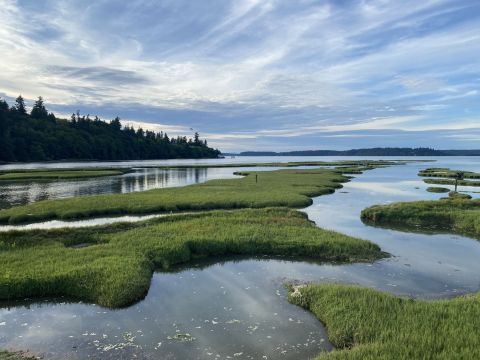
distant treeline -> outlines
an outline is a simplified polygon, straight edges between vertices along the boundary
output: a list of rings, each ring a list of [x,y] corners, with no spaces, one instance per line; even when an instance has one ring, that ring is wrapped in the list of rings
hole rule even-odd
[[[223,154],[226,155],[254,156],[480,156],[480,150],[437,150],[430,148],[379,148],[356,149],[339,151],[335,150],[311,150],[301,151],[279,152],[268,152],[252,151],[242,152],[238,154]]]
[[[79,112],[73,114],[69,120],[56,118],[54,114],[48,112],[40,96],[28,114],[23,97],[19,96],[12,107],[4,100],[0,99],[0,161],[8,162],[15,161],[38,161],[71,159],[94,160],[125,160],[148,159],[191,158],[215,158],[219,156],[219,151],[208,147],[206,139],[201,141],[197,132],[191,140],[184,137],[169,138],[167,134],[163,132],[144,131],[140,128],[136,130],[132,127],[123,127],[118,117],[108,123],[96,117],[81,116]]]

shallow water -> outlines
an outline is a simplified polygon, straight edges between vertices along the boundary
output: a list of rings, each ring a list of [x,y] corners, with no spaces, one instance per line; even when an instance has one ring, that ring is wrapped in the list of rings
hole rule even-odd
[[[238,171],[254,170],[258,171],[279,169],[268,167],[240,167],[238,168],[185,168],[169,169],[147,168],[138,168],[133,172],[120,175],[101,177],[82,179],[30,181],[0,181],[0,209],[26,204],[42,200],[105,194],[120,194],[162,188],[184,186],[216,179],[225,179],[239,177],[233,172]]]
[[[422,199],[435,199],[444,195],[425,192],[426,186],[416,175],[418,169],[429,167],[433,164],[411,164],[369,171],[359,176],[334,194],[316,198],[313,205],[304,210],[319,226],[371,240],[394,256],[371,264],[331,265],[308,262],[261,258],[222,262],[204,263],[179,269],[175,272],[158,272],[154,274],[150,291],[144,300],[126,309],[109,310],[93,305],[75,303],[43,302],[5,304],[0,311],[0,347],[29,349],[46,354],[48,358],[93,358],[200,359],[260,359],[265,358],[308,359],[324,350],[331,349],[323,327],[311,314],[287,302],[283,283],[290,281],[340,282],[359,284],[399,294],[425,298],[447,297],[480,290],[480,242],[460,236],[445,234],[434,235],[409,233],[366,226],[359,219],[361,209],[373,204]],[[479,158],[447,158],[434,165],[480,171]],[[176,334],[187,334],[193,337],[183,341],[174,338]]]

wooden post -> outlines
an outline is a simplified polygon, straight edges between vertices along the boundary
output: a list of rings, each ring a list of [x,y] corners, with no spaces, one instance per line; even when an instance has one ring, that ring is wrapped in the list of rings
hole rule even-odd
[[[256,173],[255,178],[256,184],[258,181],[258,173],[257,175]]]

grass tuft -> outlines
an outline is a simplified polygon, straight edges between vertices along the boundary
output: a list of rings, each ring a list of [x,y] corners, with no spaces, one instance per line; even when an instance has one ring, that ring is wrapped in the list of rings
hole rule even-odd
[[[435,193],[446,193],[450,191],[448,188],[440,187],[429,187],[425,190],[428,192]]]

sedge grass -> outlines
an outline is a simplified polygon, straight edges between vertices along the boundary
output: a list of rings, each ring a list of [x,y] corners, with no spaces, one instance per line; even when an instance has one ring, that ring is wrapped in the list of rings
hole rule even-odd
[[[65,296],[110,307],[125,306],[143,297],[149,287],[152,273],[155,268],[167,269],[174,264],[183,263],[197,257],[229,255],[260,255],[303,256],[322,261],[337,262],[371,261],[387,256],[377,245],[366,241],[318,228],[301,212],[283,208],[227,211],[215,211],[196,214],[175,215],[139,223],[118,224],[92,228],[0,233],[0,299],[15,299],[29,297]],[[90,246],[79,248],[71,247],[76,244],[90,244]]]
[[[480,294],[464,296],[455,299],[427,301],[404,298],[361,287],[344,285],[311,285],[291,290],[289,297],[290,301],[309,310],[327,326],[329,339],[337,349],[328,353],[322,353],[317,359],[473,359],[480,358],[479,334],[480,318]]]

